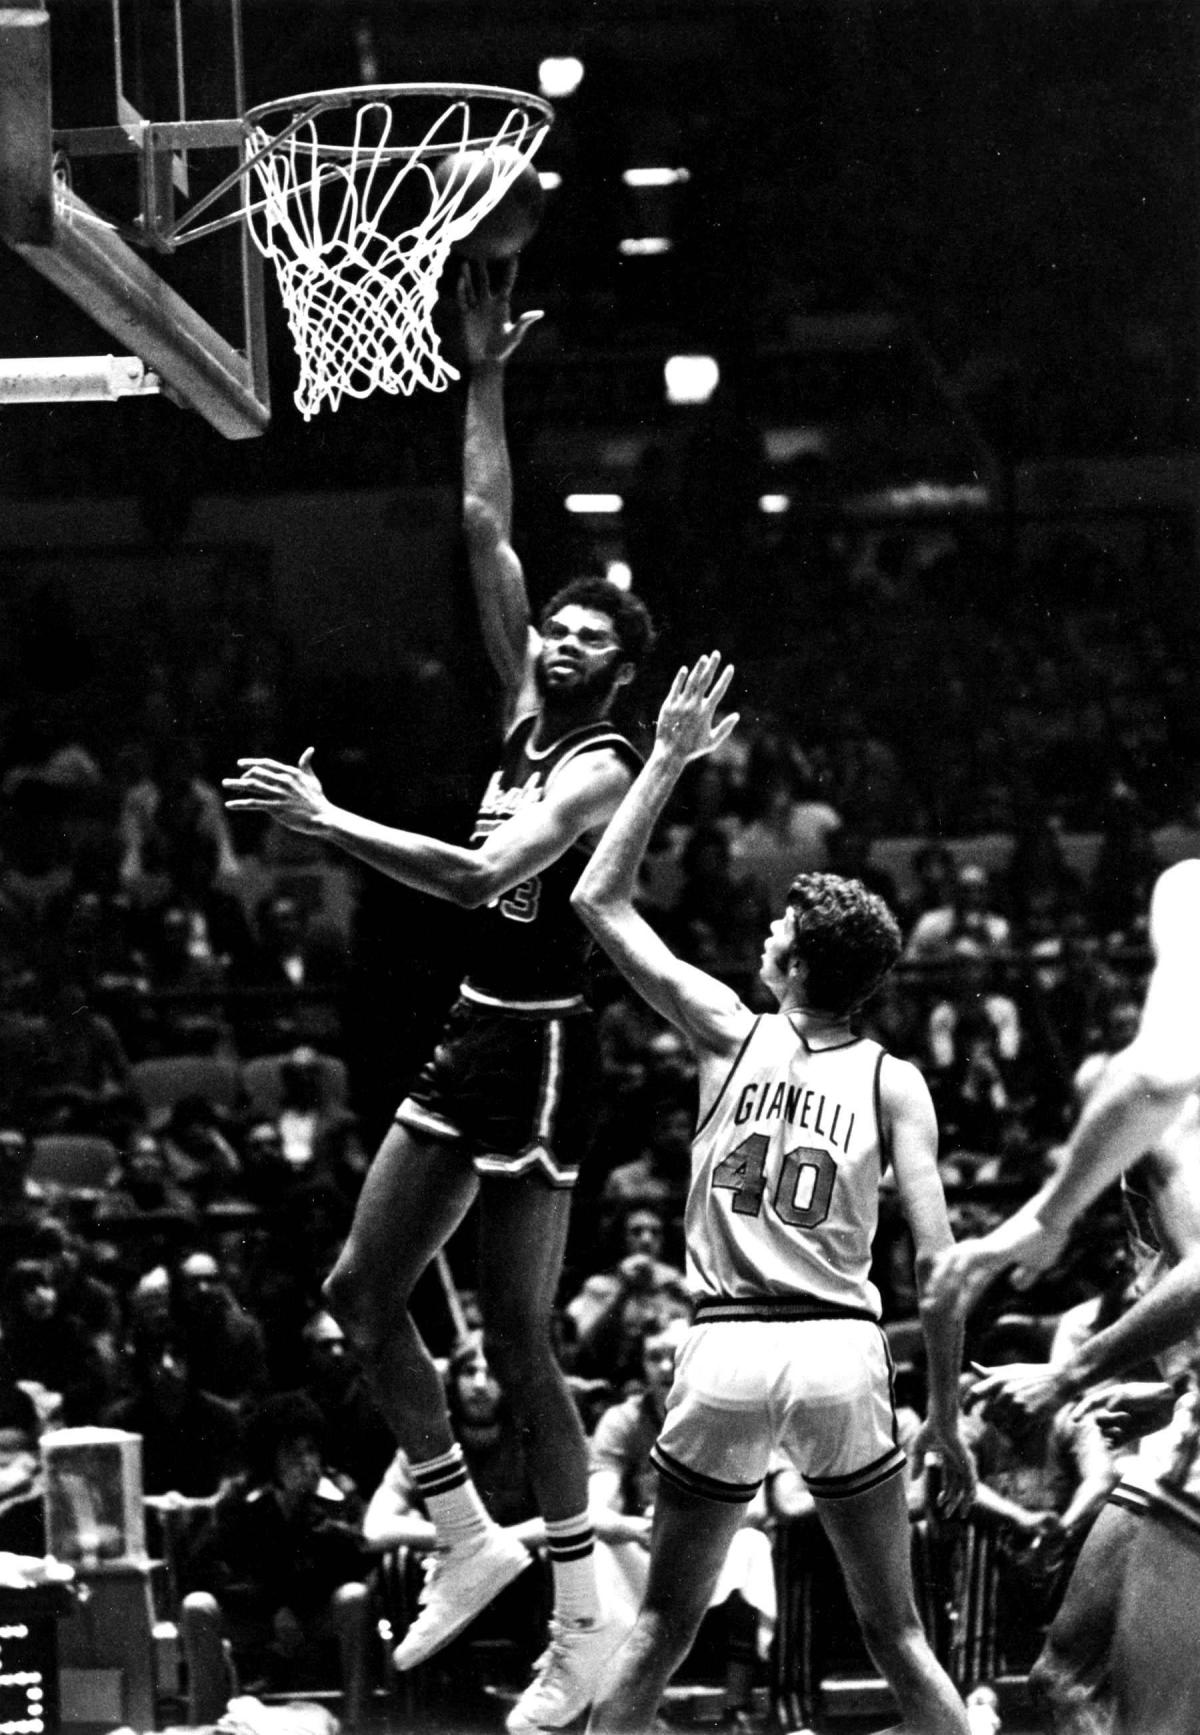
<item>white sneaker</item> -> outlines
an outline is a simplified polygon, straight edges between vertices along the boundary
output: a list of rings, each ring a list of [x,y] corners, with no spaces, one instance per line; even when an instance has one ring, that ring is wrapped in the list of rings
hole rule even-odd
[[[505,1719],[509,1735],[530,1735],[534,1731],[561,1728],[574,1720],[594,1701],[602,1684],[608,1664],[628,1635],[629,1626],[616,1619],[601,1620],[589,1626],[574,1626],[551,1620],[549,1644],[537,1663],[534,1679]]]
[[[530,1565],[533,1558],[525,1545],[498,1526],[472,1547],[461,1546],[429,1557],[426,1567],[426,1581],[419,1598],[419,1612],[392,1655],[396,1669],[406,1671],[423,1662],[463,1631],[500,1591]]]

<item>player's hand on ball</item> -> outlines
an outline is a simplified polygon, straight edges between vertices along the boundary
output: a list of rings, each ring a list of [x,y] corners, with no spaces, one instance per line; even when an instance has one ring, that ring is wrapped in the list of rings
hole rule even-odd
[[[224,801],[230,810],[264,812],[286,828],[305,833],[318,833],[331,806],[311,765],[316,750],[309,747],[295,766],[265,758],[239,759],[239,777],[223,779],[223,788],[231,793]]]
[[[456,297],[461,316],[463,337],[468,362],[473,366],[489,362],[504,363],[521,343],[530,327],[544,316],[540,310],[527,311],[516,322],[511,319],[510,300],[519,262],[514,258],[506,262],[498,284],[493,288],[486,262],[464,262],[458,278]]]

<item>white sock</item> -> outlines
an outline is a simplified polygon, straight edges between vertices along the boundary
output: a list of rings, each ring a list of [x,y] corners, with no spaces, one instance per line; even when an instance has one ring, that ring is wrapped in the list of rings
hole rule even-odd
[[[438,1542],[447,1547],[461,1546],[481,1539],[492,1526],[492,1521],[484,1506],[467,1470],[461,1447],[456,1443],[447,1454],[419,1464],[411,1462],[409,1469],[437,1535]]]
[[[557,1618],[571,1625],[593,1625],[600,1617],[601,1611],[595,1571],[594,1530],[586,1512],[573,1519],[546,1523],[547,1540],[554,1580],[554,1611]]]

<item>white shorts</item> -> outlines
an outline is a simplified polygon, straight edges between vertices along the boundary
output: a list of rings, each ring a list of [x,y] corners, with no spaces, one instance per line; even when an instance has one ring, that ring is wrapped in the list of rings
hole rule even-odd
[[[775,1449],[786,1454],[815,1498],[843,1498],[867,1491],[905,1468],[905,1452],[899,1443],[892,1385],[892,1363],[885,1335],[876,1323],[854,1317],[816,1320],[734,1320],[703,1323],[691,1327],[679,1353],[664,1422],[651,1456],[661,1475],[687,1490],[721,1501],[744,1503],[754,1497]]]

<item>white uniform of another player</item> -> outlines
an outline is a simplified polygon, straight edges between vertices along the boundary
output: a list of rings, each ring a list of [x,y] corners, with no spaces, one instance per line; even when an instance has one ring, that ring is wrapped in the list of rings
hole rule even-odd
[[[660,1471],[643,1607],[590,1718],[590,1735],[644,1735],[653,1726],[663,1689],[693,1644],[735,1534],[776,1446],[786,1452],[811,1490],[821,1525],[833,1544],[867,1646],[896,1698],[909,1735],[966,1735],[965,1709],[922,1630],[912,1581],[909,1527],[888,1357],[869,1271],[886,1134],[919,1282],[953,1244],[936,1159],[938,1129],[928,1089],[916,1068],[854,1035],[852,1014],[891,969],[903,946],[895,918],[862,884],[832,875],[799,875],[764,939],[760,978],[780,1011],[758,1017],[727,985],[672,953],[636,908],[637,872],[686,763],[722,745],[737,718],[713,719],[731,677],[714,652],[678,674],[660,711],[653,749],[577,885],[572,905],[636,990],[685,1037],[697,1059],[701,1107],[685,1227],[697,1317],[681,1350],[654,1459]],[[929,1371],[929,1429],[945,1465],[944,1509],[960,1509],[971,1497],[975,1477],[957,1423],[961,1332],[951,1311],[923,1312]]]
[[[879,1082],[884,1050],[864,1037],[815,1050],[784,1013],[759,1017],[713,1100],[703,1107],[693,1147],[692,1176],[685,1217],[689,1286],[696,1301],[695,1323],[680,1353],[663,1429],[652,1456],[661,1474],[708,1497],[743,1502],[752,1496],[776,1447],[788,1453],[812,1493],[829,1499],[864,1491],[904,1468],[892,1392],[892,1363],[879,1321],[880,1297],[869,1276],[884,1156],[880,1137]]]

